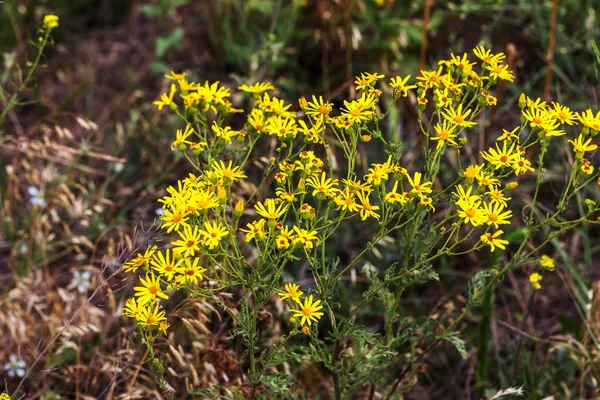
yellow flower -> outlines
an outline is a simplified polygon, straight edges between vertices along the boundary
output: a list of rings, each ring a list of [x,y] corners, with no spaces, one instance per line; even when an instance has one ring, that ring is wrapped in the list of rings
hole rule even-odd
[[[472,121],[468,121],[467,118],[470,114],[472,110],[465,110],[463,113],[463,105],[459,104],[458,108],[456,110],[451,106],[447,107],[445,112],[442,112],[443,117],[450,122],[462,127],[472,127],[478,123]]]
[[[574,152],[583,154],[584,153],[590,151],[597,150],[598,146],[594,144],[591,144],[592,139],[590,138],[584,142],[585,137],[581,133],[575,141],[571,140],[568,142],[572,144],[574,148]]]
[[[179,273],[184,276],[185,284],[192,284],[197,285],[199,280],[203,280],[203,273],[207,270],[199,265],[199,258],[195,258],[192,260],[188,258],[185,260],[185,264],[180,266],[177,271]]]
[[[212,170],[209,175],[215,178],[224,183],[229,183],[234,182],[247,177],[243,171],[242,172],[239,166],[233,166],[233,162],[229,161],[227,165],[222,161],[212,161]]]
[[[531,165],[530,161],[524,158],[520,157],[513,162],[512,167],[515,172],[517,176],[521,175],[527,172],[528,171],[534,171],[534,168],[531,167]]]
[[[356,76],[354,81],[356,90],[360,90],[365,89],[370,86],[370,85],[372,81],[363,73],[359,76]]]
[[[273,90],[276,88],[269,82],[257,82],[249,86],[245,84],[240,85],[238,89],[248,93],[260,94],[260,93],[271,90]]]
[[[206,220],[204,224],[205,230],[199,230],[199,233],[204,236],[203,244],[211,250],[218,246],[222,238],[228,235],[227,229],[216,221],[211,222]]]
[[[369,185],[370,184],[377,186],[381,185],[382,181],[387,181],[388,177],[388,171],[389,169],[387,165],[383,164],[372,164],[372,168],[369,168],[369,173],[365,175],[365,179]]]
[[[529,277],[529,280],[535,290],[539,290],[541,288],[541,284],[539,282],[543,279],[542,275],[537,272],[533,272]]]
[[[181,239],[171,243],[175,248],[174,250],[179,254],[183,255],[184,257],[193,256],[195,255],[196,251],[199,251],[199,246],[202,240],[201,235],[199,231],[197,226],[192,227],[188,226],[185,226],[183,232],[178,232]]]
[[[482,225],[485,221],[485,216],[484,211],[480,207],[480,200],[472,201],[461,201],[459,200],[456,204],[461,208],[458,211],[458,217],[463,220],[464,224],[470,223],[472,226],[476,227]]]
[[[495,186],[492,186],[487,193],[490,197],[490,202],[491,204],[495,203],[499,203],[505,207],[507,206],[507,201],[512,199],[509,197],[504,197],[504,193]]]
[[[397,203],[401,203],[401,194],[397,193],[398,181],[395,181],[393,187],[391,191],[387,193],[384,199],[386,203],[391,204],[393,205]]]
[[[374,114],[373,109],[377,101],[377,100],[374,96],[366,95],[364,92],[359,99],[349,102],[344,100],[344,108],[341,108],[342,116],[353,125],[372,120]]]
[[[172,281],[177,269],[183,261],[183,259],[176,260],[175,254],[172,255],[170,249],[166,249],[164,255],[160,251],[156,253],[151,261],[151,265],[153,269],[167,281]]]
[[[312,195],[316,197],[321,200],[334,195],[338,192],[338,189],[334,187],[338,184],[338,179],[326,178],[326,173],[322,171],[320,179],[316,176],[311,176],[307,178],[306,183],[307,186],[314,188]]]
[[[293,309],[290,310],[295,318],[301,318],[301,325],[307,324],[310,326],[312,322],[317,322],[323,316],[323,312],[318,312],[324,307],[320,305],[321,301],[317,300],[313,302],[313,296],[311,295],[305,299],[299,310]]]
[[[504,211],[504,207],[501,203],[493,202],[495,203],[483,204],[484,215],[488,216],[487,217],[487,225],[493,225],[497,229],[499,225],[506,224],[510,224],[509,220],[512,216],[512,210]]]
[[[460,56],[455,56],[455,55],[451,53],[451,61],[447,64],[455,66],[458,70],[466,72],[470,72],[472,68],[477,63],[473,62],[468,62],[468,57],[466,53],[463,53],[462,57]]]
[[[275,97],[271,98],[268,93],[265,93],[262,98],[259,99],[256,104],[261,110],[267,113],[273,113],[283,118],[293,118],[296,114],[293,112],[287,111],[291,106],[291,104],[286,105],[284,101]]]
[[[170,324],[165,321],[161,321],[159,325],[159,331],[166,335],[166,332],[167,330],[170,326]]]
[[[480,172],[476,177],[477,180],[480,186],[488,187],[494,185],[498,185],[501,183],[498,179],[494,177],[492,173]]]
[[[477,46],[473,51],[476,57],[477,57],[483,61],[488,64],[496,64],[501,61],[506,57],[504,53],[492,54],[490,49],[486,49],[482,46]]]
[[[276,240],[276,244],[278,249],[286,249],[290,247],[290,241],[293,241],[293,235],[290,231],[290,230],[287,226],[283,226],[280,230],[278,235],[275,240]]]
[[[417,88],[417,85],[407,85],[408,81],[412,77],[409,75],[404,78],[399,76],[390,79],[390,85],[393,89],[394,97],[398,97],[402,94],[402,97],[406,97],[408,93],[408,90]]]
[[[496,149],[490,148],[487,153],[486,151],[480,152],[483,159],[487,161],[495,167],[496,170],[502,167],[507,167],[511,166],[514,161],[521,156],[515,151],[515,146],[516,142],[513,142],[507,150],[507,141],[503,141],[502,151],[499,147],[497,141],[495,145]]]
[[[435,212],[435,209],[432,202],[432,199],[426,196],[419,196],[420,200],[420,204],[424,206],[430,210],[431,212]]]
[[[263,112],[259,109],[253,109],[249,115],[248,116],[247,121],[257,133],[261,133],[264,131],[265,123],[265,116]]]
[[[213,121],[213,125],[211,127],[213,131],[217,137],[224,140],[227,144],[231,144],[232,142],[232,138],[238,135],[239,135],[239,131],[235,131],[231,129],[232,128],[228,126],[224,128],[223,128],[217,125],[216,121]]]
[[[59,26],[59,17],[55,15],[46,15],[43,20],[43,24],[46,29],[51,30]]]
[[[585,128],[592,129],[596,131],[600,131],[600,111],[597,112],[595,117],[591,109],[589,109],[577,115],[578,118],[582,123]]]
[[[408,174],[407,178],[409,182],[412,187],[411,193],[415,193],[420,196],[432,192],[431,185],[433,183],[425,181],[421,182],[422,175],[419,171],[414,173],[414,178],[412,178]]]
[[[337,206],[337,209],[345,211],[356,212],[360,209],[354,198],[354,193],[351,189],[347,187],[336,196],[334,200]]]
[[[302,108],[306,114],[317,119],[322,119],[330,114],[332,110],[333,104],[328,102],[324,102],[322,95],[317,99],[314,94],[312,97],[312,102],[307,102],[306,106]]]
[[[139,254],[133,259],[124,264],[122,268],[126,272],[135,272],[138,268],[143,267],[147,267],[149,264],[151,258],[157,249],[157,245],[153,245],[148,247],[143,254]]]
[[[300,128],[298,130],[305,136],[307,140],[316,144],[322,144],[323,142],[322,136],[323,136],[325,129],[322,119],[317,119],[315,123],[309,128],[306,123],[302,120],[299,121]]]
[[[143,309],[141,313],[138,315],[137,320],[139,324],[143,327],[147,327],[154,326],[158,325],[161,321],[165,321],[166,319],[164,310],[159,310],[158,306],[150,306]]]
[[[185,72],[183,73],[178,74],[171,70],[169,74],[165,74],[164,77],[167,79],[175,81],[179,81],[185,79]]]
[[[159,111],[165,106],[170,106],[172,105],[176,107],[176,105],[173,101],[174,94],[175,94],[177,89],[176,88],[175,84],[171,84],[170,93],[168,96],[165,92],[161,96],[161,100],[158,100],[152,103],[157,106]]]
[[[499,236],[503,233],[502,229],[494,233],[488,233],[481,235],[480,240],[485,244],[491,247],[491,252],[494,252],[496,247],[503,250],[505,249],[505,245],[509,243],[507,240],[500,239]]]
[[[256,203],[255,208],[258,214],[263,217],[270,221],[275,220],[281,217],[288,209],[288,205],[281,203],[276,208],[276,203],[274,199],[268,199],[264,200],[264,204],[260,201]]]
[[[526,110],[522,112],[523,117],[530,122],[531,127],[534,128],[538,127],[542,128],[551,120],[551,116],[545,109],[539,108],[533,108],[535,109]]]
[[[285,118],[277,116],[269,119],[265,128],[266,133],[270,135],[275,135],[282,139],[291,138],[295,138],[297,134],[297,129],[296,122],[294,118]]]
[[[342,179],[342,182],[351,190],[355,193],[359,192],[360,191],[365,191],[370,192],[371,190],[371,186],[357,179]]]
[[[281,298],[281,300],[284,300],[288,298],[295,302],[299,304],[302,304],[300,297],[303,295],[303,292],[299,290],[299,285],[292,283],[287,283],[285,286],[285,291],[278,291],[278,294]]]
[[[517,127],[510,131],[503,129],[503,134],[497,139],[498,141],[509,140],[515,140],[519,141],[519,136],[515,134],[516,132],[520,127]]]
[[[490,71],[490,77],[497,79],[500,79],[512,82],[514,81],[514,76],[508,65],[501,65],[491,64],[484,67]]]
[[[126,315],[128,317],[137,319],[137,316],[141,314],[142,310],[144,309],[143,304],[141,304],[137,301],[135,297],[126,300],[125,305],[122,312],[122,315]]]
[[[309,250],[313,248],[313,241],[320,242],[316,231],[310,231],[299,228],[296,226],[292,227],[296,233],[296,237],[293,240],[293,245],[302,244],[305,249]]]
[[[437,150],[443,147],[447,142],[451,144],[456,146],[457,144],[455,140],[456,134],[455,132],[457,125],[452,125],[447,121],[443,121],[442,126],[438,123],[434,126],[434,130],[435,130],[438,136],[436,137],[431,137],[431,141],[439,141],[436,147],[436,151]]]
[[[442,92],[441,90],[436,88],[434,91],[434,100],[436,107],[441,108],[448,106],[452,104],[452,98],[449,96],[447,87],[444,87],[444,89]]]
[[[465,179],[473,181],[480,173],[484,166],[485,165],[471,165],[465,169],[464,174]]]
[[[470,184],[465,192],[465,189],[461,186],[463,185],[456,185],[456,191],[452,194],[457,197],[457,205],[459,202],[466,203],[472,203],[476,202],[482,198],[478,195],[471,195],[473,187]]]
[[[441,65],[437,71],[428,71],[422,70],[421,73],[422,76],[417,77],[416,80],[423,82],[426,87],[437,87],[441,84],[443,79],[442,76],[442,68]]]
[[[245,233],[246,242],[250,242],[254,237],[256,240],[260,240],[264,239],[265,235],[265,231],[264,227],[267,220],[261,219],[262,220],[252,222],[247,224],[247,229],[240,228],[240,232],[241,231]]]
[[[192,143],[186,139],[194,132],[193,128],[189,125],[187,125],[184,132],[181,128],[176,131],[176,139],[171,145],[171,150],[173,151],[177,148],[181,150],[185,150],[185,146],[186,144],[190,145]]]
[[[562,124],[572,125],[577,123],[577,113],[571,111],[569,107],[563,106],[556,102],[552,102],[553,109],[551,111],[552,116],[558,119]]]
[[[370,192],[361,191],[357,192],[357,196],[361,203],[359,206],[359,211],[362,221],[366,220],[369,216],[379,220],[380,216],[375,211],[379,210],[379,206],[375,206],[370,203],[369,196]]]
[[[590,162],[584,163],[582,161],[580,168],[581,172],[582,172],[587,175],[589,175],[593,174],[594,170],[594,168],[593,166],[588,163]]]
[[[551,271],[553,271],[555,268],[555,264],[553,259],[547,255],[542,255],[540,259],[540,265],[545,268]]]
[[[152,301],[158,297],[165,299],[168,299],[168,296],[163,292],[161,288],[159,279],[152,273],[146,273],[146,279],[140,276],[139,280],[142,286],[138,286],[134,287],[134,291],[136,291],[135,296],[139,296],[138,305],[144,305]]]

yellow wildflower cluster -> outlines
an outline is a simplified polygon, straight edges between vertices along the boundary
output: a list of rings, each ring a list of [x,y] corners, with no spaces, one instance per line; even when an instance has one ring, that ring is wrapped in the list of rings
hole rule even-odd
[[[302,328],[303,333],[307,334],[310,333],[309,328],[312,324],[312,322],[317,322],[324,314],[318,310],[324,309],[321,304],[321,300],[314,300],[311,294],[302,301],[302,295],[305,293],[300,290],[297,284],[289,283],[285,285],[285,291],[279,291],[278,294],[282,300],[290,299],[298,308],[288,310],[293,314],[289,321],[293,323],[299,322],[299,324]]]
[[[170,148],[184,155],[196,171],[167,189],[162,202],[162,230],[171,237],[169,250],[160,251],[153,245],[123,265],[125,271],[145,270],[133,299],[128,300],[124,312],[144,327],[168,328],[162,304],[172,290],[187,290],[198,296],[233,285],[245,287],[245,292],[254,294],[257,284],[270,294],[279,286],[284,267],[300,257],[306,260],[317,284],[332,277],[326,266],[325,242],[344,222],[361,220],[380,227],[377,239],[406,227],[408,236],[414,235],[433,212],[442,220],[435,225],[439,234],[437,255],[451,254],[458,245],[474,251],[486,247],[504,250],[509,242],[501,237],[514,221],[510,194],[524,174],[537,174],[540,183],[544,156],[553,137],[567,135],[565,128],[583,124],[580,134],[571,140],[575,161],[568,186],[572,190],[596,170],[585,154],[598,148],[593,142],[600,126],[600,113],[571,111],[568,107],[522,96],[519,101],[522,112],[521,125],[501,132],[489,147],[467,159],[461,151],[470,140],[468,130],[477,125],[480,113],[498,102],[491,89],[499,80],[514,81],[514,75],[503,61],[506,55],[478,47],[473,52],[480,65],[464,54],[440,61],[438,70],[422,71],[413,83],[409,77],[394,76],[385,84],[383,74],[362,72],[354,81],[358,96],[336,106],[319,95],[299,99],[300,111],[268,92],[276,90],[269,81],[240,86],[251,106],[238,129],[224,123],[231,114],[241,112],[230,101],[231,91],[218,82],[202,84],[185,80],[185,74],[170,73],[166,78],[175,82],[155,103],[159,110],[166,106],[183,120],[182,128],[176,131]],[[412,171],[401,164],[400,144],[388,141],[378,127],[398,98],[408,96],[411,90],[415,91],[425,159],[410,163],[418,167]],[[296,304],[291,317],[305,328],[332,310],[324,297],[315,301],[312,294],[303,300],[297,284],[287,284],[279,296]],[[359,167],[359,142],[372,147],[381,142],[386,152],[385,161]],[[444,188],[439,173],[445,156],[458,165],[452,183]],[[262,138],[276,149],[269,158],[252,155]],[[338,152],[348,161],[341,168],[335,164],[331,154]],[[554,268],[553,260],[542,257],[540,264],[550,271]],[[264,173],[248,165],[259,165],[259,160],[268,160]],[[383,92],[393,94],[386,111],[383,106]],[[202,281],[206,273],[219,288],[211,288]],[[540,148],[536,167],[532,164],[531,155],[536,147]],[[531,284],[540,285],[537,275]],[[347,271],[347,265],[335,278]],[[242,187],[251,189],[242,194]]]

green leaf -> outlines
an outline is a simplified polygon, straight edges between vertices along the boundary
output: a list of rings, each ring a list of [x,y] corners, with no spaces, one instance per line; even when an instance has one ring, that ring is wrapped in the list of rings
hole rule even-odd
[[[159,36],[156,41],[156,48],[155,52],[157,58],[161,58],[167,51],[173,49],[177,49],[181,47],[181,42],[183,38],[184,32],[183,28],[179,27],[167,35]]]
[[[459,336],[458,332],[453,332],[448,335],[442,338],[447,341],[448,341],[453,344],[463,359],[466,359],[467,353],[465,345],[465,341]]]

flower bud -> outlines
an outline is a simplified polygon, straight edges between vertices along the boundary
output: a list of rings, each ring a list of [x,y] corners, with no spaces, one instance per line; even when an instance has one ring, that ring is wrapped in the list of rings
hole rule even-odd
[[[223,186],[217,186],[217,196],[219,200],[223,200],[226,198],[227,194],[227,192]]]
[[[505,186],[505,190],[512,190],[518,187],[519,183],[515,181],[511,182],[508,182]]]
[[[519,98],[518,103],[518,104],[522,111],[525,107],[526,107],[527,103],[525,94],[523,93],[522,92]]]
[[[234,208],[234,215],[239,216],[243,215],[244,211],[244,203],[242,200],[238,200],[235,205]]]
[[[308,103],[305,97],[303,96],[299,98],[298,102],[301,109],[307,108],[308,107]]]

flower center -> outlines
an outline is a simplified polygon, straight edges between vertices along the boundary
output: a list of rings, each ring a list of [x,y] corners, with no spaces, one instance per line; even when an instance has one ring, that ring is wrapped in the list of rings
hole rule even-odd
[[[312,310],[308,308],[303,308],[302,313],[304,316],[309,317],[312,315]]]
[[[190,240],[190,242],[189,240],[186,244],[186,245],[189,249],[190,248],[195,246],[195,241]]]
[[[476,215],[476,211],[473,208],[471,208],[469,209],[464,213],[470,218],[472,218]]]

